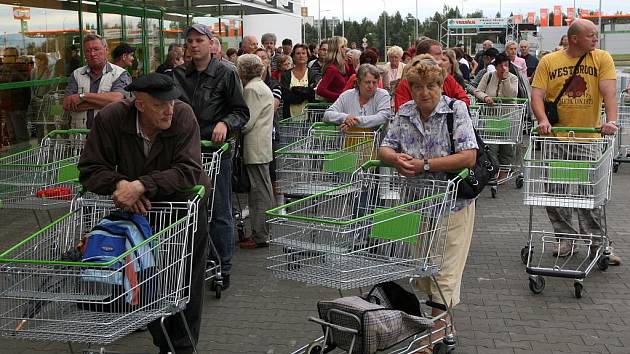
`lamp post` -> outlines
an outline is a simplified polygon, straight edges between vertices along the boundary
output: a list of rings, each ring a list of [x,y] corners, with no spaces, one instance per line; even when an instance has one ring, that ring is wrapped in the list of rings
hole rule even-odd
[[[383,15],[384,23],[383,21],[384,27],[384,51],[383,53],[385,61],[386,61],[387,51],[387,19],[386,6],[386,2],[385,0],[381,0],[383,1],[384,8]]]
[[[419,36],[419,27],[418,8],[418,0],[416,0],[415,3],[416,7],[415,8],[415,37],[414,42]]]
[[[322,38],[321,35],[321,0],[318,0],[318,46],[320,42],[321,43]]]
[[[345,6],[345,0],[342,0],[341,4],[342,6],[342,37],[345,37],[345,18],[344,14]]]

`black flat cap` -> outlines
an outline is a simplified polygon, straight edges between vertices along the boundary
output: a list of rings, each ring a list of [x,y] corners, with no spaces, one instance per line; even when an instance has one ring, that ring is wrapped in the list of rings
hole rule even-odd
[[[114,48],[113,52],[112,53],[112,57],[115,59],[123,55],[124,54],[134,53],[135,49],[126,43],[121,43],[121,44]]]
[[[200,34],[205,35],[210,39],[212,39],[213,35],[209,28],[205,25],[199,24],[194,24],[192,25],[186,29],[185,33],[185,37],[187,37],[190,33],[190,32],[194,30]]]
[[[486,50],[485,50],[483,55],[486,56],[493,57],[491,58],[496,58],[496,57],[499,53],[499,51],[495,48],[490,48]]]
[[[176,85],[173,79],[168,75],[157,73],[152,73],[135,79],[130,85],[125,87],[125,90],[129,92],[144,92],[160,100],[171,100],[179,98],[181,96],[181,92]]]

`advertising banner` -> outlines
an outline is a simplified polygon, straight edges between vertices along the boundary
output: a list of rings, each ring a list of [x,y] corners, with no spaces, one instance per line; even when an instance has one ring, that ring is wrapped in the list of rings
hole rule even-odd
[[[549,16],[548,9],[544,8],[541,8],[540,11],[540,26],[542,27],[546,27],[548,26],[548,22]]]
[[[536,13],[534,12],[528,12],[527,19],[527,23],[529,24],[533,24],[535,23],[535,19]]]
[[[562,26],[562,7],[555,4],[554,9],[553,26]]]

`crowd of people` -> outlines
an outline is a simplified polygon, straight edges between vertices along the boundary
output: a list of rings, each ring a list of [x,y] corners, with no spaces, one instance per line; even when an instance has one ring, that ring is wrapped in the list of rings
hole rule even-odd
[[[221,40],[204,25],[195,24],[185,31],[185,45],[171,44],[165,61],[151,74],[132,80],[127,70],[133,61],[134,49],[123,43],[112,51],[112,62],[108,58],[107,41],[98,35],[86,35],[82,41],[86,64],[71,71],[63,107],[72,116],[71,127],[92,129],[79,165],[81,182],[91,191],[112,196],[117,206],[135,212],[146,212],[153,201],[183,198],[178,191],[197,184],[209,184],[200,163],[200,139],[230,143],[231,149],[224,154],[215,183],[212,220],[197,229],[192,265],[191,301],[184,312],[195,341],[199,337],[208,234],[217,248],[222,266],[225,289],[229,288],[234,248],[236,244],[232,206],[232,157],[238,142],[242,145],[246,169],[251,185],[248,200],[251,218],[251,232],[239,245],[243,249],[268,247],[269,231],[264,212],[283,201],[274,172],[275,126],[280,118],[299,115],[307,103],[323,101],[331,104],[322,119],[338,125],[340,129],[386,127],[377,156],[403,175],[445,179],[447,172],[474,166],[478,147],[469,111],[472,98],[491,106],[497,97],[527,98],[542,133],[548,133],[550,126],[543,104],[556,98],[567,76],[551,77],[548,73],[573,66],[584,55],[583,65],[597,70],[581,70],[592,102],[586,103],[567,96],[559,107],[560,126],[599,126],[600,102],[605,102],[607,121],[600,127],[607,135],[616,131],[615,72],[611,56],[597,47],[597,30],[589,20],[575,20],[563,41],[563,48],[540,59],[530,51],[527,41],[506,43],[504,53],[497,50],[489,39],[483,43],[483,50],[471,57],[463,47],[445,48],[435,39],[420,37],[408,51],[394,45],[387,50],[385,64],[378,65],[379,52],[376,48],[352,49],[344,37],[332,37],[315,46],[284,39],[279,47],[274,33],[265,33],[261,37],[245,36],[240,48],[223,50]],[[459,304],[461,281],[473,233],[475,214],[475,199],[458,199],[450,218],[445,259],[437,280],[448,306]],[[574,233],[570,209],[548,208],[548,215],[557,233]],[[193,351],[176,317],[166,323],[179,354]],[[491,157],[503,165],[514,164],[513,150],[495,147]],[[601,226],[600,214],[579,212],[580,226],[585,222],[593,233]],[[169,349],[158,324],[149,325],[156,346],[165,354]],[[437,302],[443,301],[432,284],[418,283]],[[570,245],[563,245],[554,253],[566,257],[570,252]],[[447,129],[446,116],[453,115],[453,132]],[[34,71],[36,78],[47,77],[46,71]],[[619,264],[619,257],[611,256],[611,264]]]

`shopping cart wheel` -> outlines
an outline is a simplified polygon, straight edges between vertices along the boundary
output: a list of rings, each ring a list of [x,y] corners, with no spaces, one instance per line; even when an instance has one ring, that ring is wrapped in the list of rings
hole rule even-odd
[[[574,294],[576,298],[581,298],[582,296],[583,285],[581,281],[575,281],[574,284]]]
[[[533,253],[533,247],[531,252],[530,253],[529,248],[530,247],[526,246],[521,249],[521,259],[523,263],[523,264],[527,265],[528,259],[531,258],[531,257]]]
[[[306,354],[321,354],[323,353],[323,349],[322,345],[318,342],[313,342],[306,348],[305,353]]]
[[[221,284],[216,284],[214,285],[215,297],[217,299],[221,299],[221,298],[223,287]]]
[[[535,294],[541,294],[544,289],[545,285],[545,281],[543,277],[541,276],[537,276],[533,277],[529,277],[529,287],[531,291]]]
[[[491,192],[492,198],[496,198],[497,192],[497,188],[496,186],[492,186],[491,188]]]
[[[521,175],[520,175],[516,178],[515,182],[516,188],[521,189],[523,187],[524,183],[524,177]]]
[[[449,352],[448,347],[445,343],[439,342],[434,344],[432,352],[434,354],[448,354]]]
[[[620,164],[619,162],[614,162],[613,165],[613,172],[616,173],[618,172]]]
[[[608,255],[603,255],[601,256],[600,256],[597,262],[597,264],[598,268],[602,271],[606,271],[608,269],[609,265],[610,259]]]

